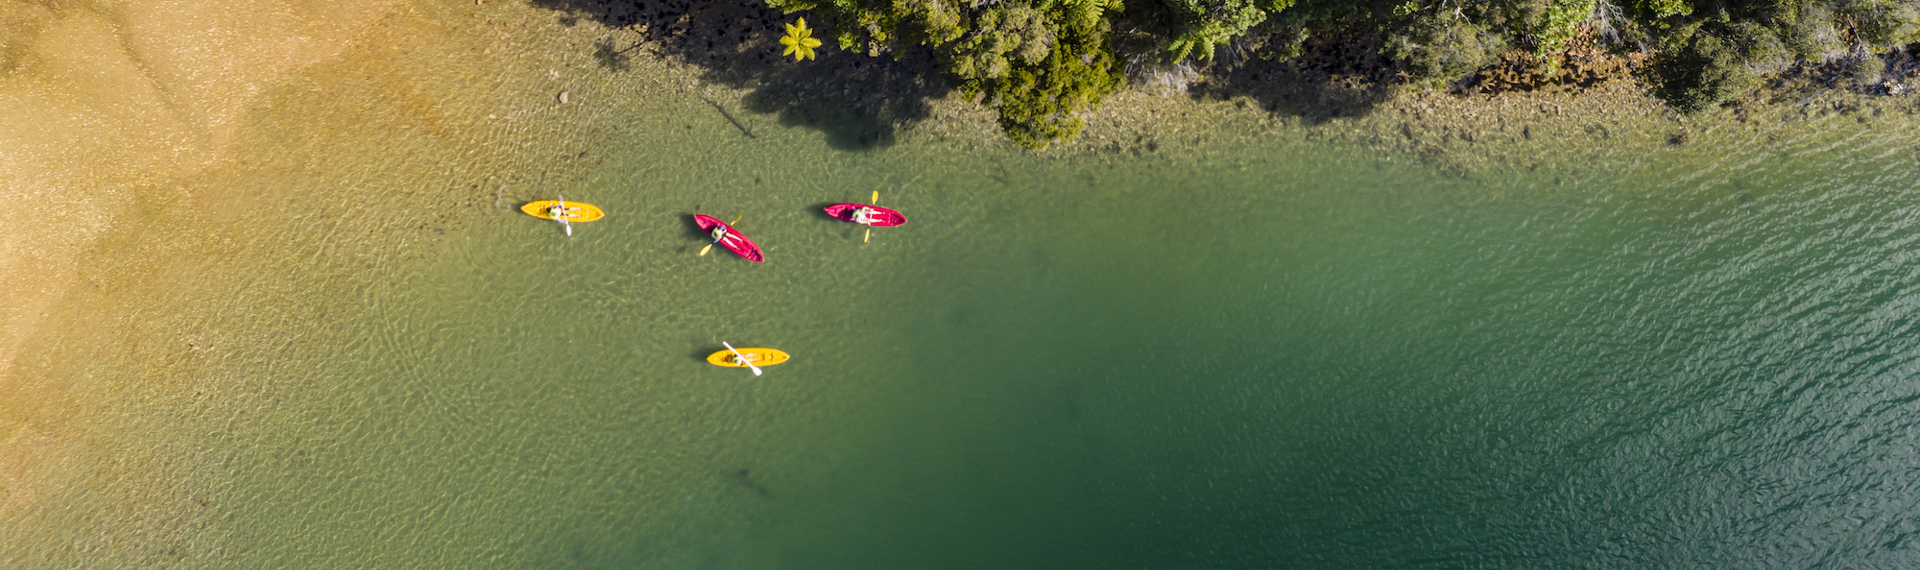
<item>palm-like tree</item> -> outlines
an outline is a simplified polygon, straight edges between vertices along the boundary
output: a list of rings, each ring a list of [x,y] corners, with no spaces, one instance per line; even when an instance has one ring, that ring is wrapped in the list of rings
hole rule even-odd
[[[804,18],[799,18],[796,23],[786,25],[787,35],[781,38],[780,43],[788,47],[783,51],[782,56],[792,55],[798,61],[815,58],[815,49],[823,44],[820,40],[810,37],[812,31],[807,28]]]

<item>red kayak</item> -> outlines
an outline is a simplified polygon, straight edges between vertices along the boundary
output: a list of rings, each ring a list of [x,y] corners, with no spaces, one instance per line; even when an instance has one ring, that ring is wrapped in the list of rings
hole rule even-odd
[[[696,214],[694,218],[698,227],[712,238],[718,238],[718,244],[735,253],[753,262],[764,262],[764,257],[759,247],[732,227],[716,218],[702,214]],[[723,228],[725,233],[718,236],[714,236],[716,228]]]
[[[907,221],[904,215],[892,209],[871,205],[846,203],[828,206],[823,210],[829,215],[841,220],[876,227],[887,227],[903,225]],[[855,214],[862,208],[868,209],[866,213],[867,221],[856,221]]]

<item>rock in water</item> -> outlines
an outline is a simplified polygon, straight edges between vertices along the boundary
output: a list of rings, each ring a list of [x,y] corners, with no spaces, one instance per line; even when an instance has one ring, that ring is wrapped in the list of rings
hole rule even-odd
[[[567,104],[569,101],[569,92],[563,90],[558,96],[558,100],[560,104]]]

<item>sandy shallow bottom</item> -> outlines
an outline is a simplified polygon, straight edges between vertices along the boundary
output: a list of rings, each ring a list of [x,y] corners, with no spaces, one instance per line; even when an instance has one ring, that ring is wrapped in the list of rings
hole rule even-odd
[[[666,58],[634,58],[614,67],[597,55],[604,45],[634,46],[642,37],[541,8],[506,2],[234,2],[220,9],[134,2],[56,12],[16,0],[7,2],[9,79],[0,99],[0,190],[10,202],[45,205],[0,213],[0,286],[9,292],[0,315],[0,537],[0,562],[103,567],[252,561],[232,506],[239,466],[264,455],[297,466],[308,453],[276,440],[270,410],[285,406],[278,369],[331,367],[327,346],[353,346],[355,330],[316,324],[366,319],[374,281],[426,266],[511,206],[558,188],[604,185],[614,175],[596,170],[608,139],[641,116],[661,127],[681,126],[695,137],[756,137],[831,157],[980,154],[1011,164],[1183,163],[1219,151],[1281,140],[1465,179],[1494,174],[1630,171],[1658,156],[1711,163],[1708,153],[1751,140],[1785,148],[1910,148],[1913,98],[1868,98],[1841,93],[1687,119],[1666,112],[1632,85],[1616,84],[1595,93],[1516,95],[1490,100],[1428,95],[1405,97],[1356,116],[1312,118],[1267,112],[1256,98],[1219,100],[1138,90],[1114,97],[1076,143],[1038,155],[1007,148],[984,110],[953,97],[928,101],[925,116],[901,125],[887,146],[839,150],[835,126],[750,110],[766,94],[752,84],[702,82],[708,71]]]
[[[304,187],[329,178],[307,176],[328,168],[376,168],[380,159],[354,144],[371,136],[418,147],[422,137],[392,127],[404,105],[394,93],[457,97],[421,68],[379,61],[377,49],[437,48],[454,36],[415,10],[396,14],[397,2],[326,2],[134,3],[70,4],[57,11],[31,2],[8,2],[7,81],[0,91],[0,185],[9,202],[38,205],[0,214],[0,282],[9,291],[0,316],[0,531],[16,538],[0,548],[0,559],[44,565],[124,566],[219,558],[225,545],[216,495],[234,450],[218,445],[220,431],[245,420],[232,399],[244,392],[237,366],[292,342],[276,332],[293,320],[317,315],[305,307],[327,298],[328,289],[286,272],[298,267],[286,238],[311,220],[286,200],[307,192],[352,200],[351,186]],[[441,160],[423,152],[408,160]]]

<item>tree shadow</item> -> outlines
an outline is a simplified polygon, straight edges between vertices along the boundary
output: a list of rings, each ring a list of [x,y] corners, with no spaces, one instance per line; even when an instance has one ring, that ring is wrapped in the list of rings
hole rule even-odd
[[[904,57],[873,57],[832,47],[833,38],[826,36],[815,60],[796,62],[780,55],[784,25],[799,17],[780,14],[757,1],[659,0],[531,0],[533,5],[559,12],[560,23],[574,26],[582,18],[638,33],[643,39],[635,45],[617,45],[614,40],[603,40],[595,49],[594,58],[609,71],[626,71],[635,56],[668,57],[701,68],[703,80],[749,91],[743,102],[746,111],[775,115],[780,125],[809,127],[823,132],[830,147],[845,150],[866,150],[893,145],[900,130],[930,115],[929,101],[950,91],[925,50],[913,50]],[[751,127],[731,115],[723,105],[707,101],[747,137],[754,137]]]
[[[1308,39],[1300,56],[1281,61],[1250,56],[1233,63],[1210,66],[1201,80],[1188,87],[1188,94],[1196,100],[1228,101],[1238,97],[1249,97],[1266,110],[1277,115],[1298,117],[1308,124],[1319,124],[1334,118],[1363,116],[1393,98],[1395,85],[1399,83],[1390,62],[1384,61],[1370,34],[1350,33],[1322,33]]]

